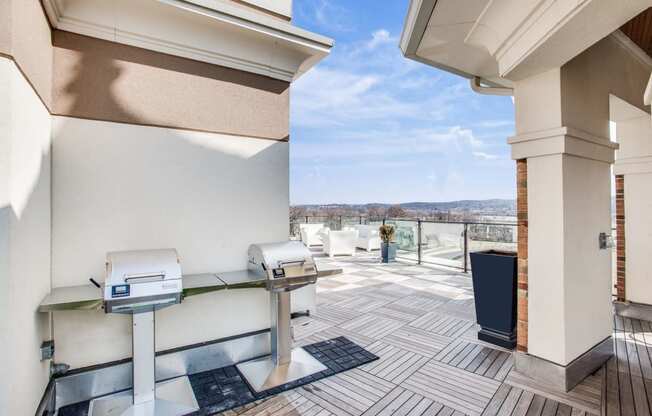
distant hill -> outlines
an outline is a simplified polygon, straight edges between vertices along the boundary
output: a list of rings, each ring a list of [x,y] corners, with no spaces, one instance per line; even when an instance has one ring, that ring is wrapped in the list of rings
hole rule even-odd
[[[371,208],[388,208],[391,206],[398,205],[404,209],[408,210],[423,211],[462,211],[485,212],[511,212],[516,210],[515,200],[511,199],[489,199],[485,200],[464,200],[444,202],[411,202],[396,204],[375,203],[359,204],[329,204],[321,205],[317,204],[295,205],[293,206],[309,209],[320,209],[337,208],[359,210],[365,210]]]

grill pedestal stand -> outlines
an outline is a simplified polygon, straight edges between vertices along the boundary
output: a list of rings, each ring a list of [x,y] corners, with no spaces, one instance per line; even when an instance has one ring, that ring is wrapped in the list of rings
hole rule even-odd
[[[133,390],[118,393],[92,400],[89,409],[89,416],[181,416],[195,411],[199,408],[187,375],[159,383],[155,383],[155,356],[154,311],[132,313],[133,375]]]
[[[270,292],[271,320],[271,356],[239,364],[236,366],[248,383],[257,393],[291,382],[328,369],[324,365],[301,348],[291,348],[292,343],[291,328],[291,305],[290,292],[284,291],[282,292]]]

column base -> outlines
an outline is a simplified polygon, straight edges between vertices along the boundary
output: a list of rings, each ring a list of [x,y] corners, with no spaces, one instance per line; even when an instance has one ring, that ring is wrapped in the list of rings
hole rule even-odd
[[[592,374],[597,370],[608,360],[614,355],[613,338],[609,336],[586,352],[565,366],[522,352],[513,352],[515,371],[535,380],[546,384],[560,391],[568,392],[587,377]]]
[[[628,318],[643,320],[648,321],[652,321],[652,305],[650,305],[632,302],[628,302],[614,301],[613,304],[615,313],[620,316]]]

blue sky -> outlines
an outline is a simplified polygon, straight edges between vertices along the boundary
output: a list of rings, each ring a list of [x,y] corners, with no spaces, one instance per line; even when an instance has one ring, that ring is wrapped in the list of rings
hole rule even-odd
[[[293,24],[335,39],[335,46],[329,56],[291,86],[290,199],[292,204],[359,203],[377,202],[394,203],[417,201],[445,201],[465,199],[514,198],[515,186],[514,162],[510,158],[506,138],[514,133],[512,98],[479,95],[472,92],[466,79],[406,59],[401,55],[398,44],[408,0],[294,0]]]

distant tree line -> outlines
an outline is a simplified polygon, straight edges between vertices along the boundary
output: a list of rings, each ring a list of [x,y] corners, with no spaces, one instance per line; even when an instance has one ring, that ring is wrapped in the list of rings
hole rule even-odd
[[[304,222],[306,217],[319,217],[326,221],[341,217],[353,217],[360,216],[371,219],[394,218],[404,218],[443,221],[472,221],[477,220],[478,216],[474,212],[460,211],[411,210],[398,205],[393,205],[389,206],[370,206],[358,209],[349,207],[334,207],[330,206],[318,207],[290,206],[290,223]]]

